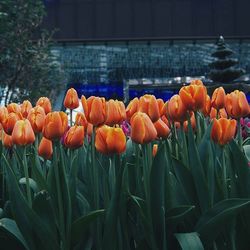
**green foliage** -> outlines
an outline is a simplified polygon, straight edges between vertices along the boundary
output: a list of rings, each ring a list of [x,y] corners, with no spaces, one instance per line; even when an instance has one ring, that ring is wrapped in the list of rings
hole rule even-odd
[[[249,245],[250,217],[248,212],[250,204],[249,173],[248,161],[242,147],[234,140],[224,146],[215,145],[210,137],[211,127],[206,119],[202,117],[205,128],[198,132],[192,130],[190,125],[187,133],[178,129],[177,133],[172,133],[168,139],[158,141],[158,150],[156,156],[152,155],[153,142],[146,145],[138,145],[128,139],[126,153],[119,155],[102,155],[95,150],[93,140],[90,144],[86,138],[83,147],[74,150],[66,148],[59,142],[53,142],[53,156],[51,160],[44,160],[37,155],[37,145],[27,145],[25,149],[14,146],[11,151],[3,148],[1,158],[2,179],[8,188],[4,194],[5,205],[2,209],[0,224],[0,243],[7,242],[20,248],[36,250],[42,249],[65,250],[89,249],[126,250],[152,249],[157,250],[181,249],[185,250],[214,249],[231,249],[247,250]],[[25,178],[25,168],[28,168],[29,179]],[[31,204],[28,198],[29,190],[31,194]],[[247,153],[249,147],[243,146]]]
[[[57,84],[62,79],[59,67],[56,63],[53,55],[49,49],[51,34],[44,30],[41,30],[41,26],[45,13],[45,9],[41,0],[2,0],[0,4],[0,75],[1,99],[5,99],[5,103],[13,101],[21,101],[28,97],[33,103],[40,96],[51,96],[55,95],[55,90],[52,91],[54,84]]]

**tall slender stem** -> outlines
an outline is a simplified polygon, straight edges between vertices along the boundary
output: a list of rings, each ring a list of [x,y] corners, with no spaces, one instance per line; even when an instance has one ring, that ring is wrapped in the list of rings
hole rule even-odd
[[[74,125],[73,124],[73,111],[74,110],[70,109],[70,126]]]
[[[29,206],[32,207],[31,191],[30,187],[29,176],[27,163],[26,152],[26,146],[24,146],[23,160],[24,166],[24,171],[26,182],[26,189],[28,201]]]
[[[240,121],[240,117],[237,121],[237,134],[238,144],[241,150],[242,150],[242,146],[243,142],[242,137],[242,130]]]

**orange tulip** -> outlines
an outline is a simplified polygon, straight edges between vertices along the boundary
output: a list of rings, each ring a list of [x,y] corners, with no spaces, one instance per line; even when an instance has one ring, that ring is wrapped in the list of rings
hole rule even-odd
[[[84,141],[84,128],[83,126],[79,126],[75,125],[76,126],[71,127],[67,132],[64,139],[64,145],[69,148],[74,149],[78,148],[82,146]]]
[[[232,140],[235,134],[236,130],[236,124],[237,124],[236,120],[232,119],[232,120],[224,118],[219,118],[221,119],[214,119],[213,122],[211,133],[211,137],[214,142],[220,144],[220,145],[224,145],[228,143],[231,139]]]
[[[7,105],[7,109],[9,113],[13,112],[14,113],[20,113],[21,112],[21,108],[20,105],[19,105],[16,103],[11,103]]]
[[[63,112],[51,112],[47,114],[45,118],[43,130],[42,132],[44,137],[50,140],[60,139],[64,134],[66,131],[68,127],[68,119],[67,115]]]
[[[190,84],[191,85],[195,85],[204,86],[203,82],[202,81],[198,79],[195,79],[191,81]]]
[[[106,106],[105,99],[103,98],[91,96],[86,100],[85,96],[82,96],[81,99],[82,105],[87,121],[91,123],[95,126],[101,125],[105,123],[106,117]]]
[[[5,120],[8,114],[8,111],[6,107],[5,106],[1,106],[3,107],[0,107],[0,122],[1,124],[3,120]]]
[[[167,115],[163,115],[162,117],[161,115],[161,119],[169,128],[170,126],[169,121],[167,117],[165,116]]]
[[[204,106],[202,110],[202,112],[206,117],[210,115],[211,107],[211,100],[209,95],[206,96],[206,101]]]
[[[21,113],[24,118],[27,118],[29,112],[32,108],[32,104],[27,100],[25,100],[21,105]]]
[[[157,101],[154,95],[149,95],[147,94],[141,97],[140,96],[139,103],[139,111],[147,114],[152,121],[152,122],[156,122],[160,117],[160,113]]]
[[[169,116],[169,117],[171,120],[181,122],[186,120],[187,118],[187,110],[182,101],[182,100],[179,95],[175,95],[171,97],[171,98],[167,104],[167,108]]]
[[[248,102],[244,93],[244,92],[237,90],[236,90],[226,95],[226,100],[225,104],[226,110],[230,117],[237,119],[243,117],[247,116],[250,112],[250,110]]]
[[[87,134],[90,138],[92,136],[93,130],[93,124],[89,123],[87,125]]]
[[[116,153],[120,154],[124,152],[126,148],[126,137],[122,129],[120,128],[114,127],[110,127],[106,125],[99,127],[96,131],[95,146],[98,151],[104,154],[114,154]]]
[[[134,99],[130,101],[126,109],[126,115],[128,120],[130,120],[133,115],[133,114],[137,112],[139,108],[139,100],[136,96]]]
[[[203,109],[205,105],[207,92],[206,89],[207,88],[203,85],[190,84],[192,85],[182,87],[179,92],[179,94],[184,105],[188,110],[192,110],[195,111]]]
[[[224,108],[225,106],[225,99],[226,95],[223,87],[218,87],[220,88],[216,88],[213,93],[211,102],[211,106],[216,109],[218,110]]]
[[[35,140],[35,135],[30,123],[29,120],[25,119],[26,120],[21,120],[17,121],[14,127],[12,134],[12,140],[14,144],[21,145],[25,145],[33,143]]]
[[[47,139],[44,137],[43,137],[40,142],[38,149],[38,152],[39,156],[43,157],[45,159],[51,159],[53,152],[52,141]]]
[[[134,142],[142,144],[148,143],[156,139],[157,135],[157,131],[148,115],[144,113],[140,112],[136,112],[131,119],[131,138]]]
[[[40,106],[44,109],[45,113],[46,114],[47,114],[52,111],[51,103],[49,99],[50,98],[44,97],[40,97],[37,102],[36,105],[36,106]]]
[[[16,113],[12,112],[11,114],[10,112],[2,122],[2,125],[4,130],[6,134],[11,135],[14,127],[16,123],[18,120],[22,120],[23,117],[22,117],[21,113]]]
[[[156,153],[157,155],[158,148],[158,144],[154,144],[153,147],[153,152],[152,153],[155,158]]]
[[[78,95],[75,89],[73,88],[69,88],[67,92],[64,99],[64,106],[69,109],[75,109],[79,107],[79,102]]]
[[[44,125],[45,117],[45,112],[43,108],[39,106],[37,106],[33,108],[29,111],[27,118],[30,122],[33,129],[35,133],[41,133]]]
[[[218,118],[229,118],[228,117],[226,110],[223,108],[219,110],[219,111],[214,108],[211,108],[210,115],[210,119],[212,119],[217,118],[217,112],[218,114]]]
[[[9,148],[11,148],[13,145],[12,136],[5,133],[3,133],[3,143],[4,147]]]
[[[111,126],[116,125],[114,124],[119,124],[126,119],[126,114],[125,107],[123,102],[116,100],[112,100],[111,98],[106,104],[106,119],[105,124]]]
[[[160,138],[167,138],[170,133],[170,130],[168,126],[164,123],[162,119],[160,119],[154,123],[154,125],[157,131],[157,136]]]
[[[84,114],[80,112],[79,111],[76,115],[75,120],[75,125],[81,126],[85,126],[84,127],[86,130],[87,128],[88,123],[86,118]]]
[[[160,114],[161,115],[165,115],[163,114],[161,113],[163,112],[165,103],[164,102],[161,98],[158,98],[157,101]]]
[[[195,130],[196,128],[196,122],[194,112],[191,112],[190,118],[191,124],[192,129]],[[187,132],[188,132],[188,121],[184,121],[183,126],[184,131]]]

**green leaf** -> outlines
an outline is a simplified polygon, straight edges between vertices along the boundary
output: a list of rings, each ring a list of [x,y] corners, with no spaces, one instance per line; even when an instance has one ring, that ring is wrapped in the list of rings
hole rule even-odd
[[[193,206],[180,206],[178,207],[172,208],[166,211],[166,219],[167,223],[172,224],[170,225],[175,225],[179,223],[179,222],[183,222],[184,219],[190,215],[190,211],[191,213],[195,207]]]
[[[153,162],[150,175],[150,203],[153,228],[157,245],[159,249],[165,249],[164,245],[166,244],[165,239],[165,222],[164,218],[165,214],[164,210],[165,204],[164,198],[165,196],[165,168],[166,160],[164,148],[164,144],[160,147],[159,147],[158,151],[153,161]]]
[[[57,243],[56,236],[52,234],[47,224],[43,220],[43,219],[36,214],[29,206],[25,198],[18,185],[17,180],[11,168],[8,163],[5,157],[7,164],[7,168],[6,168],[8,184],[9,191],[13,216],[18,226],[30,249],[34,249],[53,250],[60,249]]]
[[[208,197],[209,193],[208,194],[208,189],[205,178],[204,170],[200,159],[195,141],[193,130],[191,126],[191,123],[189,118],[188,127],[188,145],[189,159],[191,172],[193,177],[195,186],[199,201],[199,204],[202,212],[204,212],[208,209],[209,205],[209,201]]]
[[[38,187],[36,183],[33,179],[29,178],[29,185],[33,191],[34,193],[38,192]],[[26,178],[24,177],[19,180],[19,184],[26,185]]]
[[[7,218],[2,218],[0,221],[0,230],[2,230],[9,234],[13,237],[20,243],[26,248],[24,249],[29,249],[29,248],[18,227],[17,226],[15,221],[11,219]]]
[[[200,235],[200,237],[204,243],[208,244],[208,245],[212,243],[216,238],[221,231],[231,219],[232,219],[244,208],[249,205],[250,205],[250,200],[248,199],[228,199],[220,202],[214,205],[214,207],[210,209],[203,214],[197,223],[195,227],[195,229]]]
[[[196,232],[193,232],[189,233],[179,233],[175,234],[175,236],[178,241],[180,245],[182,250],[204,250],[204,248],[200,239],[197,233]]]
[[[233,140],[232,140],[229,145],[231,150],[232,156],[232,165],[236,174],[238,178],[236,180],[239,191],[240,196],[238,196],[242,198],[250,196],[250,168],[249,168],[247,159],[243,152],[240,149],[237,143]]]
[[[249,163],[250,161],[250,145],[244,145],[243,148],[248,161]]]
[[[86,215],[79,218],[75,221],[73,222],[71,232],[71,237],[72,243],[71,241],[71,246],[73,246],[78,243],[81,239],[83,235],[89,227],[92,222],[96,220],[99,216],[103,215],[105,211],[106,210],[102,209],[100,210],[92,211],[92,212]]]

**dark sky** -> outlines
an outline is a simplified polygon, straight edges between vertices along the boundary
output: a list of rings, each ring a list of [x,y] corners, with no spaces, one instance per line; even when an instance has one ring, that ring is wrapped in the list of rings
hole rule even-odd
[[[58,28],[55,38],[62,39],[118,39],[170,37],[204,37],[217,36],[221,35],[235,37],[250,37],[250,0],[45,0],[48,14],[44,24],[51,29]]]

